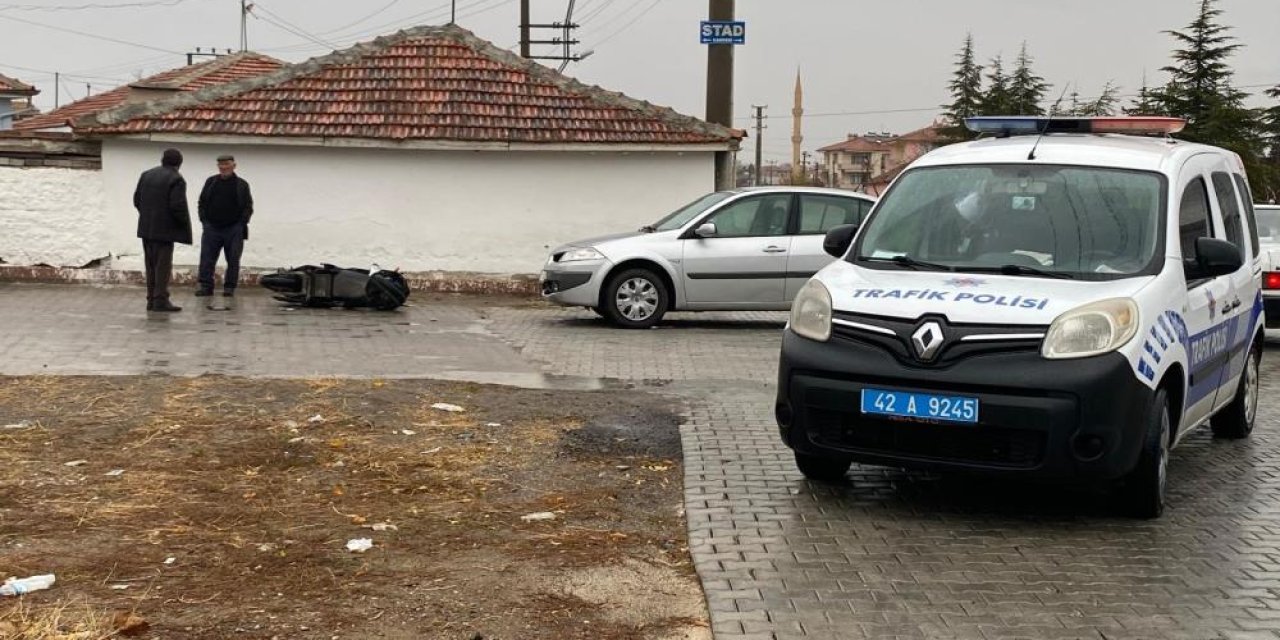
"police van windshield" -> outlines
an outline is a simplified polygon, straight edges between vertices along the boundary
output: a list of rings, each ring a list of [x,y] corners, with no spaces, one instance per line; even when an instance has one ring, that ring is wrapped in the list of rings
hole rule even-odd
[[[880,202],[849,258],[864,267],[886,269],[916,269],[1000,273],[1023,276],[1103,280],[1156,272],[1159,266],[1164,177],[1153,173],[1091,167],[1021,164],[1003,165],[927,167],[906,172]]]

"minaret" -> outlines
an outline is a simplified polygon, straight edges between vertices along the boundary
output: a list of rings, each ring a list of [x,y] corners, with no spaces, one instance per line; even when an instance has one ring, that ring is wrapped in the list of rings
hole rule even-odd
[[[791,139],[793,147],[792,152],[792,173],[793,183],[801,183],[806,173],[805,168],[802,164],[802,147],[803,137],[802,133],[803,103],[803,93],[800,72],[797,70],[794,98],[793,119],[793,134]]]

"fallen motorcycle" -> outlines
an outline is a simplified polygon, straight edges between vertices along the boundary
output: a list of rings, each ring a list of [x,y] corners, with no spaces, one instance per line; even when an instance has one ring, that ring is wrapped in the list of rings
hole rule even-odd
[[[306,265],[265,275],[260,278],[261,285],[279,294],[274,299],[296,306],[326,308],[340,306],[346,308],[370,307],[377,310],[390,311],[402,306],[407,300],[410,290],[406,279],[397,271],[343,268],[328,264],[317,265]]]

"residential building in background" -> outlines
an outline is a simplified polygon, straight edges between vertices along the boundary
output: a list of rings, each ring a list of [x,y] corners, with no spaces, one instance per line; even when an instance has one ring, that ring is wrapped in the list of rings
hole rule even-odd
[[[37,89],[16,79],[0,74],[0,130],[8,130],[13,128],[16,118],[28,111],[31,107],[30,99],[39,93]]]
[[[823,155],[823,176],[827,186],[864,192],[870,195],[880,195],[896,175],[914,160],[941,145],[939,139],[943,127],[939,122],[902,135],[870,132],[864,135],[849,135],[845,141],[818,149]]]

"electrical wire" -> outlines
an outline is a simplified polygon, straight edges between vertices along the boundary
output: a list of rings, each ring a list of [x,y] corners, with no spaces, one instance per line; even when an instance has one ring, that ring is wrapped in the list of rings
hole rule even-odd
[[[892,114],[920,112],[940,112],[943,108],[935,106],[935,107],[908,108],[898,109],[850,111],[813,113],[805,113],[804,118]],[[1269,87],[1276,86],[1275,82],[1234,86],[1234,88],[1241,89]],[[763,119],[789,119],[793,117],[791,114],[766,115]],[[754,121],[755,115],[735,117],[736,121]],[[1140,97],[1140,94],[1117,94],[1116,99]],[[1089,102],[1097,100],[1098,96],[1090,98],[1081,98],[1080,102]]]
[[[332,30],[320,32],[316,35],[329,35],[355,26],[363,23],[385,12],[400,2],[400,0],[392,0],[377,10],[361,18],[342,27],[339,27]]]
[[[395,21],[362,30],[344,33],[333,40],[340,42],[344,40],[348,43],[334,48],[340,49],[371,36],[382,35],[395,30],[419,25],[437,19],[443,19],[448,16],[451,10],[451,4],[444,4],[430,10],[409,15]],[[490,11],[511,3],[515,0],[474,0],[471,2],[458,4],[458,18],[469,17]],[[309,43],[262,49],[258,50],[262,52],[280,53],[313,51],[317,48]],[[475,9],[468,13],[465,9]]]
[[[627,22],[621,27],[598,41],[587,49],[594,49],[605,43],[626,31],[660,4],[663,0],[655,0],[642,11]]]
[[[617,0],[603,0],[599,7],[594,7],[589,11],[584,9],[580,23],[585,25],[589,21],[593,20],[597,17],[612,4]]]
[[[325,47],[332,49],[339,49],[337,45],[313,35],[269,9],[260,2],[255,1],[248,12],[255,17],[275,26]],[[264,12],[266,16],[258,16],[258,11]]]
[[[0,11],[31,11],[54,12],[69,12],[91,10],[109,10],[154,7],[160,6],[165,7],[174,6],[187,1],[185,0],[150,0],[145,1],[111,4],[95,3],[76,5],[30,5],[16,4],[0,5]]]
[[[9,64],[7,63],[0,63],[0,68],[4,68],[19,71],[37,74],[51,78],[58,76],[65,77],[69,79],[78,80],[116,82],[122,82],[122,78],[114,77],[88,75],[73,73],[64,73]]]
[[[67,28],[0,14],[0,20],[7,20],[20,23],[73,34],[80,36],[133,47],[178,55],[182,55],[180,52],[144,44],[117,39]]]

